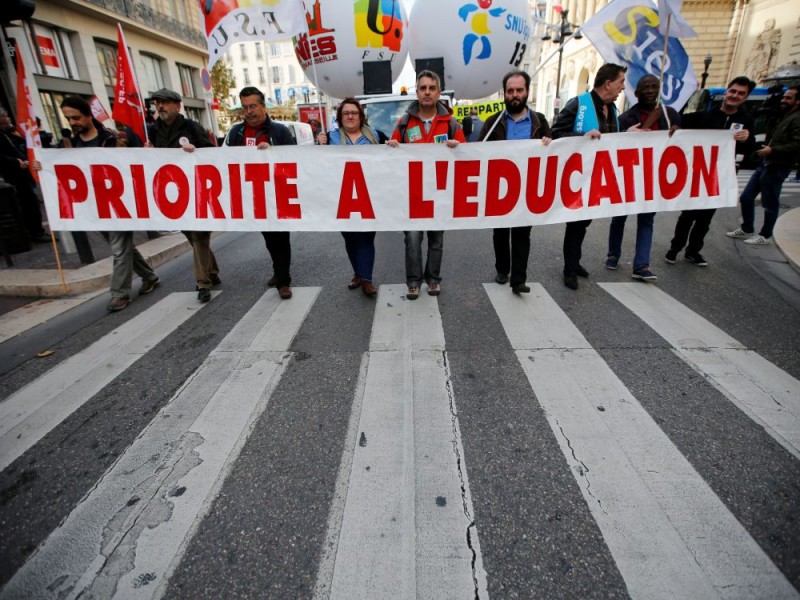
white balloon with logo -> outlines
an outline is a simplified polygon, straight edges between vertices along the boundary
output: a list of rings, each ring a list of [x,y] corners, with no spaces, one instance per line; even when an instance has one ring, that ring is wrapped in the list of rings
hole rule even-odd
[[[443,58],[445,77],[443,88],[454,90],[457,99],[477,99],[484,98],[500,90],[504,74],[522,65],[522,61],[529,44],[533,42],[531,21],[528,0],[416,0],[409,17],[409,50],[413,65],[420,59]]]
[[[390,61],[392,83],[399,77],[407,58],[408,19],[401,0],[316,0],[305,3],[308,7],[307,20],[309,24],[309,32],[294,39],[296,55],[307,77],[321,90],[333,97],[342,98],[363,93],[364,84],[362,63],[366,61]],[[312,58],[316,66],[312,68]]]

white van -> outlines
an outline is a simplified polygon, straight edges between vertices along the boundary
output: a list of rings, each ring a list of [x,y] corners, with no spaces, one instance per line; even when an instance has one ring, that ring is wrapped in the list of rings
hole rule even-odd
[[[314,138],[312,129],[309,124],[295,121],[289,121],[273,120],[272,122],[286,126],[290,131],[295,139],[297,145],[314,145]]]

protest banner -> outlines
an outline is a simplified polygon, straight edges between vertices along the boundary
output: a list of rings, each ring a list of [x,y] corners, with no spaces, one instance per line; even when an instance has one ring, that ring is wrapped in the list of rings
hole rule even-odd
[[[738,202],[733,139],[730,131],[678,131],[670,138],[666,132],[607,134],[597,141],[575,136],[558,140],[545,147],[539,139],[461,145],[451,149],[442,144],[387,146],[289,146],[264,150],[246,147],[198,149],[191,153],[178,149],[42,150],[42,183],[50,225],[57,230],[150,230],[173,229],[212,231],[345,231],[471,229],[548,224],[637,213],[733,206]]]

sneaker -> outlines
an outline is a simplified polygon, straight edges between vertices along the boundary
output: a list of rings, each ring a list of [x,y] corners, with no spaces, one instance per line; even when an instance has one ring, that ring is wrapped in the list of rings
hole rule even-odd
[[[202,303],[207,303],[211,298],[211,292],[209,288],[202,288],[198,290],[198,301]]]
[[[513,293],[518,295],[524,293],[530,293],[530,287],[525,284],[518,284],[513,286],[512,287],[512,291]]]
[[[669,264],[675,264],[677,259],[677,252],[672,249],[668,250],[665,256],[665,262]]]
[[[279,288],[278,293],[280,298],[284,300],[291,299],[293,294],[291,289],[290,286],[283,286]]]
[[[589,277],[589,273],[582,265],[578,265],[577,269],[576,270],[576,275],[580,277],[587,278]]]
[[[644,281],[657,281],[657,276],[650,271],[648,267],[643,267],[632,272],[632,278],[634,279]]]
[[[694,264],[698,266],[706,266],[709,264],[700,253],[691,254],[685,253],[684,257],[687,262]]]
[[[605,267],[610,270],[617,270],[619,261],[619,257],[613,256],[608,256],[605,263]]]
[[[495,278],[495,282],[501,285],[508,283],[509,279],[508,275],[507,275],[503,273],[497,273],[496,277]]]
[[[433,296],[437,296],[441,293],[441,288],[440,284],[435,282],[432,282],[428,284],[428,295]]]
[[[759,235],[752,238],[748,239],[744,241],[745,244],[754,245],[771,245],[771,238],[767,238],[761,235]]]
[[[148,280],[143,280],[139,293],[141,295],[147,294],[151,292],[160,285],[160,279],[156,276],[155,278]]]
[[[419,294],[419,287],[413,286],[409,286],[407,290],[406,298],[410,300],[414,300],[418,298]]]
[[[740,227],[735,230],[726,233],[727,237],[741,239],[749,238],[753,232],[746,232]]]
[[[120,297],[116,297],[111,299],[106,308],[108,312],[115,312],[123,310],[131,301],[127,298]]]

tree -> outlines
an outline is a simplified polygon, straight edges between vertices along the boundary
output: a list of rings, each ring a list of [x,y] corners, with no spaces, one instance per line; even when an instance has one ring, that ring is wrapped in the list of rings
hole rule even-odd
[[[211,76],[212,90],[215,98],[219,100],[221,109],[224,105],[223,102],[228,100],[231,88],[234,87],[235,83],[224,61],[219,59],[214,65],[211,71]]]

